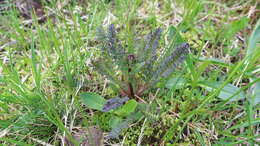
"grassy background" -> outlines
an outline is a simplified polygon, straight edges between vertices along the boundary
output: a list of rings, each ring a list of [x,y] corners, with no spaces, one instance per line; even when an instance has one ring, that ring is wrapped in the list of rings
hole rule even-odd
[[[213,1],[199,0],[156,0],[146,1],[136,0],[68,1],[54,1],[43,3],[45,14],[50,16],[44,23],[37,23],[37,15],[29,19],[32,23],[29,27],[27,20],[20,15],[19,11],[11,6],[0,15],[0,59],[0,142],[5,145],[41,145],[47,144],[60,145],[65,134],[72,140],[71,130],[94,125],[98,125],[105,132],[109,132],[108,120],[111,115],[89,110],[79,100],[79,93],[85,91],[96,92],[106,97],[112,97],[116,95],[109,86],[108,81],[94,71],[90,61],[98,55],[95,39],[96,28],[101,25],[106,26],[112,23],[120,30],[120,37],[130,45],[135,45],[135,32],[141,35],[147,34],[151,30],[161,27],[165,34],[170,26],[174,26],[191,46],[192,50],[192,58],[188,59],[182,71],[178,72],[175,76],[181,76],[187,81],[179,88],[172,86],[166,89],[164,85],[152,90],[143,98],[147,101],[155,97],[154,103],[161,111],[155,122],[149,122],[139,121],[125,131],[119,139],[106,141],[105,144],[115,144],[130,145],[137,144],[143,127],[142,145],[156,144],[169,145],[215,145],[256,144],[260,142],[259,134],[260,130],[259,104],[255,106],[251,98],[260,94],[253,94],[257,86],[259,89],[260,61],[260,49],[258,44],[252,42],[257,34],[252,34],[260,15],[260,6],[258,0],[217,0]],[[229,82],[240,90],[231,92],[237,94],[244,92],[245,99],[241,101],[235,101],[228,104],[216,96]],[[203,87],[205,81],[210,82],[221,81],[214,92],[210,92]],[[9,42],[15,42],[11,45],[5,45]]]

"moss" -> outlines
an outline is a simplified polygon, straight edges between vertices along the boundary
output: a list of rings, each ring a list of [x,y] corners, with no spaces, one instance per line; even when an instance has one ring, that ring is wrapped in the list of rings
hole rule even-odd
[[[97,113],[99,114],[94,114],[94,115],[92,119],[92,125],[98,125],[103,131],[107,131],[111,130],[109,123],[110,120],[112,116],[112,114],[108,113]]]

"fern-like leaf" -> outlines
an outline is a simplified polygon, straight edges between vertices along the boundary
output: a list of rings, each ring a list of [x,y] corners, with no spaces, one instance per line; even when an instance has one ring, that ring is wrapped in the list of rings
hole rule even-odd
[[[152,32],[147,36],[146,43],[144,50],[144,55],[143,55],[145,59],[145,63],[143,71],[146,76],[150,76],[151,74],[151,72],[149,70],[153,68],[154,63],[157,59],[157,50],[159,43],[160,38],[162,30],[162,29],[159,28],[154,31],[156,32]]]
[[[153,84],[159,81],[161,77],[165,77],[169,76],[172,72],[174,72],[178,65],[182,64],[185,59],[187,54],[189,53],[189,45],[188,43],[184,43],[180,45],[179,45],[170,56],[166,57],[158,66],[155,70],[155,72],[152,78],[152,84]]]
[[[179,65],[183,63],[189,51],[189,47],[188,43],[184,43],[179,45],[169,56],[165,54],[169,54],[172,47],[167,47],[163,50],[168,53],[164,53],[160,54],[160,58],[158,58],[159,53],[158,49],[160,37],[163,30],[159,28],[152,32],[150,32],[142,42],[139,38],[136,39],[139,46],[137,51],[128,52],[117,38],[115,26],[113,24],[108,27],[106,32],[102,27],[97,30],[97,38],[101,41],[103,46],[101,48],[102,53],[98,63],[96,63],[99,73],[103,74],[110,80],[119,86],[119,91],[122,96],[126,96],[130,97],[135,98],[135,95],[141,96],[146,90],[150,88],[159,81],[163,78],[167,77],[173,73]],[[176,46],[171,44],[170,46]]]

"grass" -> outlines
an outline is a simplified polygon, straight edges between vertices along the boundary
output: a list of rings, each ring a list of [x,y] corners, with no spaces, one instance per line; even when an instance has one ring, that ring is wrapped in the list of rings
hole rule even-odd
[[[259,131],[260,127],[259,104],[254,104],[259,101],[260,69],[259,26],[260,6],[257,0],[222,1],[190,0],[183,1],[155,0],[150,1],[132,0],[111,0],[97,1],[91,0],[89,1],[69,1],[62,3],[54,1],[44,3],[45,15],[52,14],[45,22],[41,23],[36,22],[37,16],[31,18],[31,26],[25,25],[28,21],[21,17],[19,11],[12,8],[2,11],[0,17],[0,59],[0,142],[4,145],[63,145],[65,135],[73,144],[78,144],[72,134],[79,128],[86,128],[94,125],[98,126],[106,133],[111,130],[108,122],[112,115],[88,109],[80,100],[79,94],[83,92],[94,92],[103,96],[108,99],[119,94],[112,90],[109,81],[94,71],[90,61],[100,55],[95,39],[96,29],[102,25],[107,26],[112,23],[120,30],[120,38],[128,43],[129,52],[135,45],[135,32],[142,35],[159,27],[165,31],[162,37],[166,38],[168,29],[173,26],[191,46],[191,54],[182,69],[176,72],[167,82],[168,86],[163,83],[159,84],[141,98],[160,110],[154,119],[141,119],[132,124],[130,128],[124,130],[119,139],[109,140],[104,139],[104,144],[134,145],[138,143],[142,145],[242,145],[256,145],[260,143]],[[166,43],[162,39],[161,48]],[[177,84],[173,84],[174,79],[178,79]],[[12,45],[5,45],[13,41]],[[242,100],[233,100],[237,98]]]

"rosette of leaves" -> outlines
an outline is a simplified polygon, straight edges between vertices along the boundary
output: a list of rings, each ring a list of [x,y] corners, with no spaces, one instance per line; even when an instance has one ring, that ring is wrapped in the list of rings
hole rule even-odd
[[[142,96],[143,93],[152,87],[158,82],[162,79],[168,77],[175,71],[178,66],[183,63],[189,51],[189,44],[184,42],[183,40],[177,40],[182,43],[175,44],[171,42],[177,42],[175,38],[171,39],[168,38],[171,43],[167,46],[159,50],[159,44],[162,32],[162,29],[158,28],[145,36],[143,40],[136,40],[136,48],[134,48],[134,52],[132,51],[128,51],[127,44],[123,45],[121,41],[117,38],[117,32],[114,25],[110,24],[106,32],[101,26],[97,31],[97,39],[101,44],[100,50],[101,54],[99,58],[95,61],[93,63],[98,72],[103,75],[107,77],[118,89],[121,96],[126,96],[130,98],[135,98],[135,96]],[[177,32],[170,31],[171,35]]]
[[[159,46],[162,30],[159,28],[151,32],[142,39],[136,40],[136,45],[133,51],[129,51],[128,44],[124,44],[118,39],[116,30],[113,24],[108,27],[107,32],[101,26],[97,32],[97,37],[101,45],[100,50],[101,53],[99,58],[92,62],[99,73],[107,77],[119,90],[120,96],[109,99],[106,99],[94,93],[81,93],[81,98],[84,104],[89,108],[104,112],[108,112],[112,114],[114,118],[111,118],[110,126],[112,130],[107,134],[106,138],[117,138],[124,128],[128,128],[131,123],[143,117],[155,119],[157,114],[153,114],[152,110],[154,109],[150,105],[139,103],[134,99],[136,96],[140,96],[146,91],[155,85],[162,79],[169,77],[174,72],[178,66],[183,63],[189,51],[189,45],[184,42],[174,27],[170,27],[168,38],[169,45],[159,49]]]

